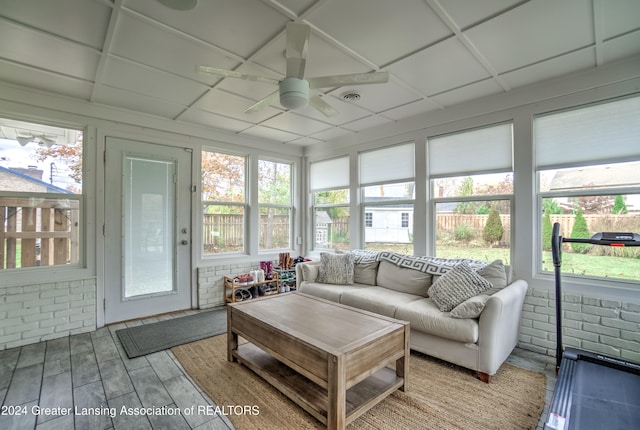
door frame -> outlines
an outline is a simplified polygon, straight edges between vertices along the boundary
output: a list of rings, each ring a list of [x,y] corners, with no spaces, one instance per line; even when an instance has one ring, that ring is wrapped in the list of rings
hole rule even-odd
[[[194,241],[197,236],[197,205],[199,201],[196,197],[194,184],[199,184],[198,170],[194,167],[199,166],[200,158],[193,144],[187,141],[177,146],[176,141],[182,141],[182,137],[175,135],[172,140],[164,133],[141,134],[134,131],[123,133],[122,130],[117,130],[97,128],[95,134],[87,137],[89,145],[95,144],[96,150],[95,164],[96,180],[96,267],[96,328],[105,327],[105,299],[106,295],[105,270],[105,254],[106,244],[104,232],[106,210],[105,205],[106,190],[105,185],[106,173],[105,169],[106,163],[105,155],[107,138],[113,138],[137,141],[144,143],[166,146],[191,152],[191,188],[190,208],[191,216],[189,220],[190,235],[189,240],[189,270],[191,309],[196,309],[198,305],[197,296],[197,271],[194,265],[196,260]]]

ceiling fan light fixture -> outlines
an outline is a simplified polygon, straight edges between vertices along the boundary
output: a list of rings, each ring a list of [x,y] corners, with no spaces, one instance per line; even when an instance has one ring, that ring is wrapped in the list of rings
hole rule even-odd
[[[279,91],[280,103],[284,108],[291,109],[297,109],[306,106],[309,100],[309,84],[307,80],[292,77],[288,77],[283,79],[279,86]]]

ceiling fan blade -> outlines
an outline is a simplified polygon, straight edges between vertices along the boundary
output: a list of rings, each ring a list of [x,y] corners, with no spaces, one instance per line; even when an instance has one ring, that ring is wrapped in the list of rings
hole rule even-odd
[[[309,98],[309,104],[320,112],[327,117],[331,117],[337,115],[338,111],[317,95],[311,95]]]
[[[356,85],[371,84],[384,83],[388,82],[389,76],[388,72],[384,71],[385,72],[375,72],[355,74],[340,75],[326,76],[322,77],[306,78],[311,88],[315,88],[338,87],[348,85]]]
[[[240,79],[252,81],[262,82],[274,84],[278,85],[279,80],[273,78],[254,75],[245,74],[229,70],[221,69],[212,67],[204,66],[197,66],[196,70],[200,72],[211,74],[219,76]]]
[[[286,31],[286,61],[287,59],[286,73],[287,77],[295,77],[301,79],[303,79],[306,62],[310,33],[310,26],[303,24],[291,22],[287,24]]]
[[[245,110],[244,113],[252,113],[260,110],[266,107],[279,101],[279,90],[275,91],[264,98],[254,104]]]

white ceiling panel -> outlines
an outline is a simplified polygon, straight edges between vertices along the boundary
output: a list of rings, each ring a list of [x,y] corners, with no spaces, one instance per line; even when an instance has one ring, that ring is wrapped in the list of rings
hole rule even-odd
[[[465,33],[488,61],[501,73],[512,70],[584,47],[592,45],[594,41],[593,14],[592,0],[540,0],[526,3],[473,28]]]
[[[265,121],[261,124],[268,127],[288,131],[303,136],[313,134],[331,127],[329,124],[317,121],[289,111]]]
[[[427,118],[431,112],[571,73],[593,70],[605,64],[640,55],[640,0],[395,0],[199,0],[193,10],[179,12],[153,0],[0,0],[0,82],[64,95],[86,103],[96,103],[232,133],[246,133],[257,137],[306,146],[334,139],[344,140],[370,127],[414,117]],[[278,79],[284,78],[286,24],[293,21],[311,26],[305,77],[352,74],[382,70],[390,72],[389,83],[312,90],[339,111],[331,119],[309,106],[291,112],[274,105],[252,114],[244,114],[245,109],[277,89],[277,85],[199,73],[195,66],[202,65]],[[343,93],[357,90],[360,100],[345,103]]]
[[[636,0],[617,0],[613,1],[601,2],[600,14],[602,21],[603,40],[609,39],[613,37],[634,31],[640,29],[640,1]]]
[[[518,87],[534,83],[544,79],[549,79],[595,66],[596,60],[594,47],[590,47],[544,61],[506,73],[500,76],[512,87]]]
[[[262,126],[257,126],[246,129],[241,133],[257,137],[271,140],[284,143],[298,139],[300,136],[283,130]]]
[[[182,122],[188,122],[214,128],[235,132],[239,132],[246,129],[252,125],[246,122],[223,116],[197,109],[191,109],[180,115],[179,120]]]
[[[188,11],[176,11],[159,4],[156,0],[125,0],[123,4],[134,10],[184,32],[199,38],[245,58],[249,56],[279,32],[283,31],[288,20],[285,16],[260,1],[250,0],[231,0],[199,1],[195,9]]]
[[[410,85],[421,90],[428,95],[436,94],[488,78],[490,74],[472,55],[457,38],[453,37],[440,43],[404,59],[389,67],[388,70]]]
[[[603,43],[603,62],[605,63],[622,59],[628,57],[640,54],[640,31],[636,31],[631,33],[615,38]]]
[[[97,87],[95,94],[95,102],[108,105],[146,113],[172,119],[185,109],[183,106],[177,105],[161,99],[151,97],[130,91],[102,85]]]
[[[439,0],[439,3],[445,12],[455,23],[460,29],[464,29],[482,22],[490,18],[506,11],[519,3],[522,3],[522,0],[475,0],[471,1],[467,0]]]
[[[142,66],[119,58],[109,57],[106,63],[103,78],[103,83],[112,86],[186,106],[190,104],[203,94],[208,89],[205,85],[146,66]]]
[[[430,98],[437,103],[445,107],[452,106],[456,104],[470,101],[474,99],[503,92],[503,88],[493,79],[485,79],[485,80],[477,82],[436,95]]]
[[[388,118],[395,120],[399,120],[410,117],[415,116],[427,112],[435,111],[436,110],[441,109],[441,106],[429,101],[423,100],[418,101],[414,102],[384,111],[382,115]]]
[[[91,82],[60,75],[45,71],[0,60],[0,81],[3,81],[38,89],[84,100],[89,100],[93,86]]]
[[[339,40],[379,66],[381,66],[451,35],[452,31],[445,25],[424,0],[406,0],[384,1],[353,0],[349,1],[332,1],[310,14],[309,21],[323,30],[332,37]]]
[[[271,107],[266,108],[257,112],[247,113],[243,112],[254,103],[252,101],[234,94],[219,90],[213,90],[203,97],[194,105],[196,108],[242,120],[253,124],[258,123],[283,112],[282,110]]]
[[[82,45],[75,44],[61,38],[50,36],[45,33],[33,30],[27,27],[9,22],[3,22],[0,26],[0,58],[46,70],[51,70],[58,73],[88,80],[93,80],[99,59],[99,53],[95,50]]]
[[[102,49],[111,14],[112,8],[106,4],[94,1],[78,0],[59,0],[53,1],[31,0],[2,0],[0,7],[0,15],[43,31],[63,37],[97,49]]]
[[[111,48],[111,53],[135,61],[164,70],[211,85],[220,79],[211,75],[197,72],[195,66],[216,64],[216,67],[227,69],[237,67],[239,63],[221,54],[207,44],[174,31],[167,30],[164,26],[154,25],[152,21],[142,19],[136,15],[127,12],[120,15]]]

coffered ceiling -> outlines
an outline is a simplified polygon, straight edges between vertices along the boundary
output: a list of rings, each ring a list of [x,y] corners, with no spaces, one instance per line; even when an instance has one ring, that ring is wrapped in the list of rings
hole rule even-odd
[[[503,93],[532,83],[596,67],[640,54],[640,1],[636,0],[305,0],[198,0],[195,8],[184,12],[172,9],[155,0],[0,0],[0,80],[60,94],[95,104],[143,112],[174,122],[191,123],[239,134],[305,146],[355,134],[364,129],[445,108],[488,95]],[[290,112],[276,104],[254,114],[242,111],[276,89],[272,84],[211,76],[196,71],[197,64],[280,78],[285,76],[285,26],[290,20],[305,23],[312,27],[305,77],[387,70],[391,76],[387,84],[353,86],[323,90],[322,97],[340,112],[329,119],[310,107]],[[353,102],[342,99],[345,93],[358,93],[361,97]]]

